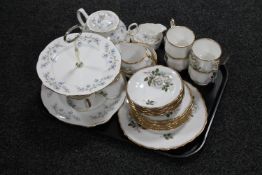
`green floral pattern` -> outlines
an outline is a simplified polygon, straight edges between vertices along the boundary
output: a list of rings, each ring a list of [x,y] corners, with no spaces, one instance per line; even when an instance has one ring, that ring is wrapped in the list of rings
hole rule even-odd
[[[148,99],[146,102],[147,105],[154,105],[155,103],[155,101],[151,100]]]
[[[173,139],[173,135],[170,133],[166,133],[168,134],[163,134],[163,137],[167,140]]]
[[[173,86],[172,79],[171,77],[164,72],[160,71],[157,67],[155,70],[149,72],[145,72],[148,76],[144,78],[144,81],[146,81],[148,85],[148,86],[152,86],[158,88],[159,88],[166,92],[170,89],[171,86]]]

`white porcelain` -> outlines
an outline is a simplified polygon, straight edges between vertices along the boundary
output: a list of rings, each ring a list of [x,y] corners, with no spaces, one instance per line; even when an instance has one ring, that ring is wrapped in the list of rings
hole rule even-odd
[[[189,62],[188,58],[174,58],[170,56],[167,54],[166,53],[164,57],[166,62],[168,66],[169,67],[175,70],[180,71],[187,69]]]
[[[127,86],[127,93],[130,99],[137,105],[147,108],[160,108],[166,105],[171,103],[178,98],[180,94],[183,90],[183,84],[180,75],[175,71],[167,67],[162,66],[158,64],[157,66],[149,67],[141,70],[135,73],[130,79]]]
[[[96,98],[96,107],[84,112],[81,112],[75,109],[79,107],[80,106],[76,106],[74,109],[72,106],[73,105],[68,103],[68,99],[66,96],[58,94],[42,85],[41,94],[42,101],[44,105],[47,109],[51,115],[64,122],[71,124],[83,126],[88,127],[92,127],[103,124],[110,120],[114,113],[119,109],[123,102],[126,96],[126,94],[125,90],[119,91],[119,95],[115,98],[107,98],[107,96],[103,93],[98,94],[99,97],[103,96],[104,101],[101,105],[101,99]],[[122,83],[125,80],[121,79]]]
[[[214,81],[216,77],[216,72],[211,72],[207,73],[203,72],[200,72],[196,70],[190,65],[189,64],[188,71],[189,75],[192,80],[197,84],[200,85],[205,85],[209,84],[209,83]]]
[[[191,79],[200,85],[206,85],[215,80],[217,71],[219,70],[220,57],[222,53],[222,50],[219,44],[215,41],[211,39],[207,38],[203,38],[195,41],[192,47],[191,52],[189,58],[189,63],[190,65],[189,72]]]
[[[196,88],[189,84],[188,85],[194,97],[194,109],[192,115],[188,121],[183,125],[177,128],[173,132],[161,134],[152,132],[148,130],[141,128],[132,118],[129,113],[129,105],[125,102],[119,110],[118,115],[119,121],[121,128],[126,136],[134,143],[140,146],[151,149],[158,150],[166,150],[175,149],[183,146],[192,141],[200,135],[204,129],[207,122],[207,111],[204,100],[199,92]]]
[[[194,35],[193,31],[188,28],[184,26],[176,26],[172,20],[171,21],[171,26],[169,30],[168,30],[166,34],[165,45],[165,49],[166,53],[167,53],[174,58],[186,58],[188,55],[192,45],[195,39],[195,35]]]
[[[107,98],[115,98],[119,96],[120,95],[119,92],[123,91],[125,87],[126,83],[126,81],[122,74],[119,74],[114,81],[102,90],[107,96]]]
[[[67,96],[67,102],[70,106],[76,110],[81,112],[91,110],[102,104],[105,100],[104,96],[103,96],[99,94],[93,93],[93,94],[86,96]]]
[[[132,74],[141,69],[150,66],[155,65],[157,60],[155,51],[151,48],[146,45],[138,43],[120,43],[116,45],[121,55],[122,62],[121,63],[121,70],[126,73],[131,74]]]
[[[163,35],[163,33],[166,29],[166,27],[161,24],[150,23],[146,23],[138,25],[137,23],[133,23],[129,25],[128,30],[129,33],[136,38],[140,39],[138,40],[149,42],[149,43],[152,42],[159,40]]]
[[[86,95],[101,90],[112,82],[120,71],[121,61],[121,56],[114,44],[110,41],[99,35],[92,33],[82,33],[81,36],[73,43],[66,43],[62,37],[56,39],[47,45],[46,47],[39,56],[37,64],[37,72],[44,85],[58,93],[70,96],[73,95]],[[76,64],[77,60],[75,56],[75,42],[78,48],[80,60],[83,63],[81,67],[77,67]],[[78,34],[72,34],[68,35],[69,39],[74,37]]]
[[[167,114],[163,115],[151,116],[143,114],[140,114],[147,118],[151,120],[160,121],[174,119],[181,115],[182,114],[186,111],[186,109],[190,108],[191,103],[193,99],[192,100],[192,96],[188,86],[184,82],[184,95],[182,100],[179,106],[173,111]]]
[[[92,17],[93,14],[96,18],[98,13],[103,14],[105,11],[100,11],[95,12],[91,15],[89,17],[83,8],[79,8],[77,12],[77,18],[82,27],[82,30],[85,32],[93,32],[103,36],[108,39],[112,41],[115,44],[120,42],[129,41],[129,40],[126,27],[124,23],[123,23],[117,16],[118,20],[116,19],[115,15],[111,15],[111,18],[110,17],[109,20],[110,22],[110,19],[113,21],[112,24],[117,24],[118,25],[113,27],[115,28],[109,29],[106,27],[101,27],[104,29],[106,28],[106,30],[100,31],[102,30],[93,29],[92,31],[92,21],[90,17]],[[110,11],[106,11],[110,14],[115,14],[115,13]],[[110,26],[112,27],[114,25]],[[91,29],[90,27],[91,25]]]
[[[104,33],[112,31],[116,29],[119,23],[119,18],[114,12],[107,10],[100,10],[93,13],[89,16],[88,15],[83,8],[80,8],[77,12],[77,17],[79,21],[82,26],[86,25],[87,26],[89,30],[100,33]],[[85,17],[86,22],[85,23],[81,16],[82,14],[84,18]]]
[[[158,49],[162,42],[163,37],[163,33],[162,35],[159,40],[158,40],[151,42],[146,42],[142,40],[140,40],[137,38],[131,37],[131,42],[136,43],[143,43],[148,45],[154,49],[154,50]]]
[[[195,41],[192,47],[192,50],[190,56],[190,63],[194,69],[195,69],[202,72],[207,72],[217,71],[219,66],[220,57],[222,53],[222,50],[219,44],[215,41],[211,39],[207,38],[202,38]]]
[[[137,23],[133,23],[128,27],[128,31],[131,36],[131,40],[134,42],[138,42],[147,44],[156,49],[158,48],[163,38],[163,33],[166,29],[166,27],[161,24],[147,23],[142,24],[138,25]]]
[[[114,31],[103,34],[102,35],[108,39],[109,39],[115,44],[122,42],[125,42],[129,41],[127,30],[125,25],[120,19],[119,25],[115,31],[114,29]]]

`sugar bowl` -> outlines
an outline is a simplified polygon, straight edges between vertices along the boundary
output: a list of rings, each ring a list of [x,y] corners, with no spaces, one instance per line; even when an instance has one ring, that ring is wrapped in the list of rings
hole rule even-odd
[[[161,43],[161,42],[163,38],[163,33],[166,29],[166,27],[161,24],[150,23],[146,23],[138,25],[137,23],[131,23],[128,28],[128,32],[131,37],[131,41],[134,42],[144,43],[149,45],[155,49],[157,49]]]

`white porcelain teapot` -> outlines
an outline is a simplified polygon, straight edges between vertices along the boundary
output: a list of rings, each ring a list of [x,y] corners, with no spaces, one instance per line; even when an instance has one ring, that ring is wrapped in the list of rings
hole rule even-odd
[[[127,30],[125,25],[114,12],[107,10],[100,10],[95,12],[90,15],[88,15],[84,9],[82,8],[81,8],[77,10],[77,18],[82,27],[83,31],[86,32],[91,32],[99,34],[109,39],[114,43],[117,43],[122,42],[127,40]]]

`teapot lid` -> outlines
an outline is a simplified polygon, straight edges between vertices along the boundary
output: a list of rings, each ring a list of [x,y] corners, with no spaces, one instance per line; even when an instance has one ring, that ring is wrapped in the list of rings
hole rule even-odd
[[[114,12],[106,10],[101,10],[93,13],[88,17],[87,21],[87,25],[89,28],[91,30],[95,32],[104,33],[112,31],[116,29],[119,23],[119,18]]]

